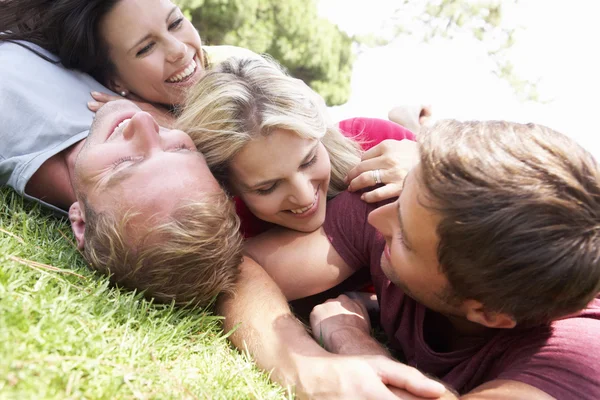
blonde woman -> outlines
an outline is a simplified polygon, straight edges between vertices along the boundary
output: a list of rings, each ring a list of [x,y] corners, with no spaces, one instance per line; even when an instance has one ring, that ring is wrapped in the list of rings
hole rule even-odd
[[[264,59],[230,59],[206,75],[191,91],[178,125],[192,137],[199,151],[203,153],[214,175],[229,191],[240,199],[254,216],[266,222],[305,232],[315,231],[324,223],[326,209],[326,200],[351,187],[355,190],[379,184],[398,181],[398,175],[409,167],[416,150],[410,143],[398,150],[397,144],[387,143],[374,147],[363,154],[362,141],[367,149],[386,138],[413,139],[412,134],[399,126],[385,121],[358,119],[341,122],[344,133],[329,119],[323,99],[302,82],[287,75],[272,61]],[[380,200],[398,195],[398,186],[379,188],[371,200]],[[408,149],[399,163],[388,164],[387,152]],[[242,209],[240,213],[248,236],[258,233],[255,223],[248,223]],[[345,135],[359,137],[357,141]]]

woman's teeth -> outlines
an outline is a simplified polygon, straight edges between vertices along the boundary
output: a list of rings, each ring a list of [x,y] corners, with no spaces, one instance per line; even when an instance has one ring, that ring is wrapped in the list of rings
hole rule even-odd
[[[310,204],[310,205],[300,209],[290,210],[293,214],[301,214],[311,209],[315,204],[317,200],[317,195],[315,195],[315,198],[312,204]]]
[[[194,59],[193,58],[191,62],[188,66],[184,71],[168,79],[167,82],[171,83],[175,83],[180,82],[192,75],[195,70],[197,65]]]

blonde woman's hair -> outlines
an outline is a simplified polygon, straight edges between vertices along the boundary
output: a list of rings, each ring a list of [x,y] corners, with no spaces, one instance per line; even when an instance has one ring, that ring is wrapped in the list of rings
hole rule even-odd
[[[189,93],[184,109],[178,120],[178,128],[186,132],[191,136],[199,151],[203,153],[212,172],[221,183],[230,188],[231,162],[247,143],[261,136],[265,136],[277,129],[292,131],[304,138],[321,140],[329,155],[331,163],[331,180],[327,196],[333,197],[347,188],[344,179],[348,171],[360,161],[360,147],[356,142],[344,136],[330,120],[323,99],[300,80],[290,77],[273,61],[262,58],[242,59],[232,58],[222,63],[203,77]]]
[[[136,214],[122,213],[96,212],[84,198],[86,219],[84,255],[92,268],[109,275],[112,282],[127,288],[143,291],[146,296],[162,302],[174,302],[181,305],[205,306],[212,302],[216,296],[223,293],[232,295],[242,259],[243,240],[239,232],[240,222],[230,198],[222,190],[216,193],[207,194],[203,200],[181,204],[168,219],[148,228],[142,238],[132,238],[128,227]]]

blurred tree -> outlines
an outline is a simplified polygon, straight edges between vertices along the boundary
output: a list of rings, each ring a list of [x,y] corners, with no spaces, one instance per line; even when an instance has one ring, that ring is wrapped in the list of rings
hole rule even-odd
[[[350,93],[350,80],[353,60],[352,45],[353,40],[329,21],[318,16],[316,0],[180,0],[179,2],[201,34],[204,42],[208,44],[227,44],[248,48],[257,53],[266,53],[278,60],[293,76],[303,80],[324,97],[328,105],[337,105],[346,102]]]
[[[414,35],[420,32],[423,41],[427,41],[437,37],[453,38],[459,35],[471,35],[484,44],[495,66],[494,72],[509,83],[515,92],[524,100],[540,101],[537,89],[537,83],[521,79],[514,71],[512,63],[507,59],[507,53],[513,44],[518,27],[514,26],[509,26],[504,18],[505,11],[510,7],[516,6],[520,0],[429,0],[425,1],[411,0],[401,0],[392,16],[386,22],[391,28],[391,35],[376,38],[378,46],[384,44],[400,35],[410,34]],[[373,38],[357,42],[368,45]]]
[[[400,35],[421,33],[424,42],[438,36],[450,37],[466,33],[474,36],[485,44],[497,67],[496,73],[509,81],[516,91],[528,98],[536,97],[535,84],[518,79],[504,56],[505,52],[513,43],[514,28],[508,28],[503,25],[503,8],[519,0],[398,0],[398,6],[395,12],[382,21],[382,26],[388,26],[388,34],[350,37],[326,19],[319,17],[317,9],[317,0],[179,0],[178,2],[200,32],[204,42],[213,45],[226,44],[244,47],[261,54],[266,53],[278,60],[292,75],[303,80],[324,97],[328,105],[338,105],[346,102],[350,94],[350,82],[354,53],[368,47],[385,45]]]

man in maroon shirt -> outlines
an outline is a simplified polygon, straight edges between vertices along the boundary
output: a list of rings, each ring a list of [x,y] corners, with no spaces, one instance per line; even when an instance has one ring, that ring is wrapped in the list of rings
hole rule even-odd
[[[402,352],[407,365],[436,377],[467,399],[547,399],[600,399],[600,301],[596,298],[600,290],[600,171],[592,157],[571,140],[544,127],[497,122],[481,123],[450,122],[438,124],[420,138],[420,163],[407,176],[401,198],[374,211],[355,194],[342,194],[328,204],[326,223],[321,230],[306,235],[277,229],[252,240],[248,251],[274,279],[288,299],[297,298],[342,281],[358,269],[369,265],[380,305],[382,324],[391,347]],[[311,317],[313,333],[331,352],[348,355],[390,355],[372,337],[362,304],[344,296],[316,308]],[[264,338],[280,337],[282,322],[270,320],[268,311],[253,317],[253,303],[264,299],[250,299],[242,283],[237,297],[227,306],[244,303],[246,326],[263,324],[263,331],[252,337],[251,349],[260,364],[304,376],[308,367],[268,361],[270,357],[285,355],[281,342],[272,351]],[[233,341],[242,342],[245,334],[243,325]],[[416,398],[405,391],[399,390],[400,398]],[[236,314],[229,314],[228,326],[236,323]]]

